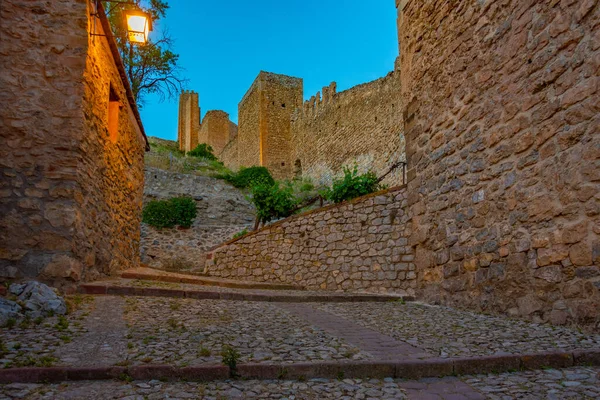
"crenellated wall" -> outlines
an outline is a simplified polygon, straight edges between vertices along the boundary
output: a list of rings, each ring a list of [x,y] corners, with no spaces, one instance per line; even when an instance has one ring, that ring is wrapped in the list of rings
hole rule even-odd
[[[343,167],[357,164],[361,172],[372,170],[378,175],[383,175],[391,165],[400,160],[405,160],[402,109],[400,98],[400,72],[392,72],[386,77],[337,93],[335,82],[323,88],[322,97],[320,92],[304,103],[292,117],[292,160],[295,167],[294,174],[312,178],[317,183],[331,184],[332,178],[341,175]],[[402,183],[402,170],[398,169],[386,179],[385,183],[397,185]]]
[[[412,0],[398,1],[403,103],[409,172],[408,196],[413,230],[409,244],[415,248],[420,297],[428,301],[502,313],[556,323],[597,324],[600,318],[600,74],[600,6],[597,0],[575,1],[528,0],[472,1]]]

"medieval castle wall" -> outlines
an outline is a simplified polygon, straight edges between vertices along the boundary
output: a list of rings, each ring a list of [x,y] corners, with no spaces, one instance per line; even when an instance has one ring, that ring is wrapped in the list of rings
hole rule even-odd
[[[227,167],[237,169],[242,166],[266,166],[277,179],[287,179],[301,176],[308,177],[319,183],[331,183],[333,177],[340,175],[344,166],[358,165],[361,171],[372,170],[380,175],[386,172],[390,165],[405,158],[400,99],[400,81],[398,72],[392,72],[385,77],[336,94],[335,82],[323,89],[323,98],[319,93],[303,104],[303,79],[261,71],[239,104],[239,129],[231,129],[227,142],[223,143],[226,112],[218,111],[213,112],[224,117],[215,123],[207,123],[208,113],[203,122],[198,134],[191,139],[185,135],[194,135],[195,130],[187,125],[195,123],[194,116],[189,113],[191,109],[196,110],[195,104],[190,107],[189,92],[182,93],[180,109],[180,147],[186,150],[189,142],[210,144]],[[386,184],[399,184],[403,183],[402,172],[400,168],[386,178]],[[229,127],[236,127],[230,120]]]
[[[187,152],[193,150],[198,144],[198,137],[200,130],[200,119],[201,111],[199,105],[199,97],[198,93],[186,90],[180,94],[179,105],[178,132],[178,141],[180,150]]]
[[[229,116],[226,112],[218,110],[212,110],[207,112],[203,118],[199,129],[198,138],[198,143],[206,143],[211,145],[216,154],[220,154],[231,139],[237,135],[237,126],[229,120]]]
[[[402,109],[399,96],[400,90],[400,72],[392,72],[386,77],[337,93],[335,81],[328,87],[324,87],[322,93],[318,93],[297,110],[292,120],[292,157],[295,175],[309,176],[319,183],[330,184],[333,177],[340,175],[343,167],[357,165],[362,173],[372,169],[378,175],[383,175],[391,165],[400,160],[404,160],[404,142],[402,122]],[[402,184],[402,169],[398,169],[386,179],[386,183],[395,184]]]

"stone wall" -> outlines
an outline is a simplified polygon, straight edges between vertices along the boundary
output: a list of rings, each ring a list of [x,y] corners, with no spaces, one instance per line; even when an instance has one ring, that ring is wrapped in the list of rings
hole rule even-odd
[[[179,149],[186,152],[192,150],[197,147],[200,131],[200,121],[201,111],[199,105],[199,96],[196,92],[184,90],[180,95],[179,102],[178,135]]]
[[[400,160],[404,160],[404,140],[402,122],[402,110],[400,99],[400,72],[391,72],[388,76],[350,89],[336,94],[336,83],[322,89],[322,99],[320,92],[298,109],[292,119],[292,152],[291,156],[294,166],[294,174],[312,178],[316,183],[331,184],[332,178],[341,175],[342,167],[357,164],[361,172],[372,170],[381,175],[385,173],[391,165]],[[397,185],[403,183],[402,170],[400,169],[386,179],[386,184]]]
[[[223,111],[217,110],[211,110],[206,113],[202,120],[198,136],[198,143],[206,143],[211,146],[216,154],[220,154],[230,140],[230,136],[237,136],[237,126],[229,120],[229,114]]]
[[[135,105],[131,106],[117,67],[120,60],[113,59],[108,37],[90,37],[92,5],[82,1],[67,1],[57,2],[4,0],[0,9],[0,71],[0,99],[3,105],[0,112],[0,280],[10,278],[41,278],[63,287],[80,280],[90,280],[102,273],[137,265],[139,258],[138,254],[143,158],[145,141]],[[108,131],[108,114],[111,84],[121,103],[116,134],[112,139]],[[97,32],[102,33],[102,23],[97,23]]]
[[[406,211],[406,188],[394,188],[337,205],[333,205],[283,220],[214,250],[205,270],[209,275],[260,282],[273,282],[302,285],[310,289],[345,290],[364,292],[413,293],[417,285],[413,250],[408,244],[410,225]]]
[[[252,85],[239,104],[238,159],[238,166],[264,166],[268,168],[276,179],[288,178],[291,174],[291,116],[294,111],[302,102],[303,90],[303,84],[301,79],[261,71]]]
[[[600,319],[600,115],[599,76],[600,54],[600,8],[597,0],[574,1],[530,0],[476,1],[398,0],[403,102],[410,182],[408,196],[414,230],[409,243],[415,247],[421,299],[480,310],[495,311],[553,323],[592,324]]]
[[[179,196],[190,196],[196,201],[197,216],[190,229],[157,229],[142,223],[141,234],[141,254],[142,262],[152,267],[165,268],[177,263],[191,270],[200,270],[204,267],[205,253],[213,247],[231,239],[233,235],[252,225],[254,218],[254,209],[245,197],[244,193],[223,181],[208,177],[177,173],[146,167],[145,176],[144,201],[159,199],[167,199]]]
[[[238,170],[240,166],[239,162],[238,145],[238,137],[236,136],[229,141],[223,150],[218,156],[219,160],[223,162],[228,168],[234,171]]]

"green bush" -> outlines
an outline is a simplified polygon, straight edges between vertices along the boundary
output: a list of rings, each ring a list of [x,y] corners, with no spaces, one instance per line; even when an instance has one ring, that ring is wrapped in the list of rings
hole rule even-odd
[[[193,157],[204,158],[208,160],[216,161],[218,159],[217,158],[214,154],[214,149],[209,145],[205,143],[201,143],[203,144],[198,144],[196,148],[188,152],[187,155]]]
[[[196,203],[192,198],[186,197],[179,197],[177,198],[173,198],[169,200],[173,214],[175,215],[176,224],[182,227],[186,228],[190,227],[197,214]]]
[[[297,205],[297,201],[290,186],[286,185],[282,187],[277,182],[271,185],[267,184],[260,184],[252,187],[252,201],[256,208],[257,218],[261,223],[266,223],[274,219],[284,218],[290,216],[293,212]]]
[[[177,225],[187,228],[190,227],[197,214],[196,205],[193,199],[186,197],[180,197],[167,200],[151,201],[144,207],[142,215],[143,222],[157,228],[171,228]]]
[[[380,184],[376,175],[370,171],[364,174],[359,175],[357,166],[355,165],[353,169],[344,166],[344,177],[340,179],[335,179],[331,189],[326,193],[326,197],[330,200],[336,203],[362,196],[375,192],[383,188]]]
[[[255,167],[246,168],[242,167],[239,172],[226,175],[222,177],[237,188],[250,188],[256,185],[273,185],[275,181],[266,167]]]
[[[142,218],[143,222],[157,228],[171,228],[175,226],[176,222],[169,203],[168,201],[151,201],[143,208]]]

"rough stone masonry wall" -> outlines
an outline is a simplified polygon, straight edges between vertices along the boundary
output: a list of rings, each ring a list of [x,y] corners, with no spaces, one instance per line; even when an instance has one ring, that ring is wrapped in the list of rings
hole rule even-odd
[[[198,143],[200,126],[200,116],[201,112],[199,106],[199,97],[198,93],[185,90],[180,94],[179,105],[178,130],[178,139],[179,149],[186,152],[192,150],[197,147]]]
[[[0,113],[0,279],[40,277],[60,287],[81,279],[89,280],[113,267],[124,268],[138,260],[136,242],[141,194],[143,145],[137,135],[129,136],[133,120],[126,101],[121,112],[123,131],[118,144],[109,144],[106,123],[108,104],[108,76],[119,94],[123,97],[123,87],[107,47],[105,38],[97,37],[93,40],[89,37],[88,2],[66,1],[57,2],[4,0],[0,9],[0,81],[2,106]]]
[[[259,76],[261,80],[260,126],[259,133],[261,142],[262,158],[262,165],[268,168],[275,179],[285,179],[291,177],[292,170],[291,153],[292,149],[291,142],[291,114],[302,104],[303,96],[303,83],[302,79],[276,74],[261,72]]]
[[[416,248],[416,261],[419,277],[419,294],[426,300],[464,306],[477,310],[491,310],[559,324],[567,323],[592,324],[600,320],[600,101],[599,88],[600,44],[600,8],[597,0],[506,0],[498,1],[398,0],[403,99],[409,170],[409,203],[414,231],[409,243]]]
[[[229,141],[232,127],[230,125],[229,115],[226,112],[218,110],[211,110],[206,113],[201,124],[198,136],[198,143],[206,143],[211,145],[216,155],[217,154],[221,153]]]
[[[223,181],[208,177],[177,173],[146,167],[145,174],[144,201],[167,199],[180,196],[190,196],[196,201],[197,216],[190,229],[157,229],[143,223],[141,229],[141,254],[142,262],[152,267],[167,268],[177,263],[190,269],[203,270],[206,252],[211,248],[231,239],[233,235],[252,225],[254,218],[254,209],[245,197],[244,193]]]
[[[86,280],[94,280],[100,275],[113,275],[119,271],[139,266],[140,229],[144,179],[143,169],[146,141],[136,121],[127,98],[126,92],[107,40],[102,37],[89,38],[89,48],[85,73],[83,77],[84,87],[83,113],[86,119],[79,147],[81,158],[77,168],[79,185],[84,195],[80,198],[76,196],[77,204],[81,211],[81,220],[76,221],[76,258],[83,261]],[[118,132],[115,139],[109,138],[107,105],[111,85],[121,103],[118,119]]]
[[[236,136],[230,140],[227,144],[223,150],[218,156],[219,160],[223,162],[225,166],[234,171],[238,170],[240,166],[239,160],[238,145],[238,137]]]
[[[238,165],[247,167],[261,165],[262,160],[260,138],[259,132],[260,126],[260,117],[259,113],[260,107],[260,80],[257,78],[238,105],[238,125],[239,127],[237,139],[238,157]],[[226,161],[225,166],[230,166]]]
[[[82,196],[78,183],[77,167],[79,163],[78,141],[73,139],[80,136],[83,129],[82,101],[83,87],[81,80],[85,66],[85,54],[88,42],[87,32],[81,28],[87,26],[86,3],[69,1],[61,2],[3,0],[0,9],[0,114],[0,279],[38,276],[47,265],[60,264],[63,257],[72,257],[75,242],[72,233],[76,223],[81,217],[73,195]]]
[[[413,293],[417,285],[413,251],[408,244],[410,225],[406,211],[406,188],[395,188],[337,205],[330,206],[283,220],[217,249],[211,255],[212,259],[208,261],[206,271],[209,275],[260,282],[274,282],[306,286],[310,289],[345,290],[363,292]]]
[[[396,71],[383,78],[337,93],[335,82],[323,89],[323,99],[319,92],[297,110],[292,119],[292,159],[295,174],[312,178],[316,182],[330,185],[333,178],[341,174],[343,166],[353,166],[356,162],[361,172],[372,170],[381,175],[385,173],[391,165],[400,160],[405,160],[402,120],[402,108],[400,102],[400,72]],[[393,185],[402,184],[402,170],[398,169],[386,179],[386,183]]]

